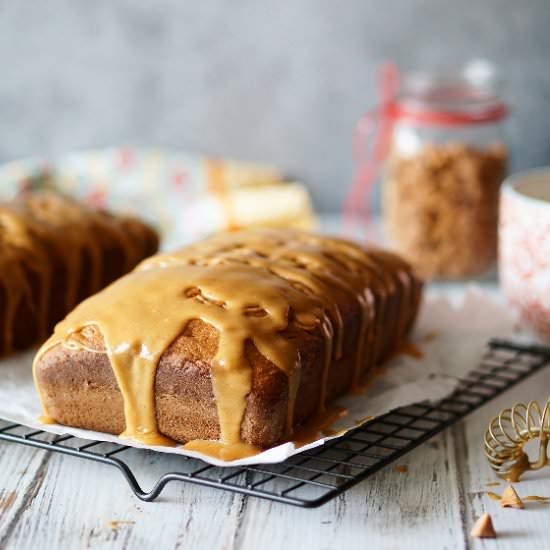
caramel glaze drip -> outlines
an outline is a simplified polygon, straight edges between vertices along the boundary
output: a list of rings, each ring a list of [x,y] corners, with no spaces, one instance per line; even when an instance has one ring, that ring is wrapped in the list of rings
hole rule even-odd
[[[403,338],[412,318],[405,317],[405,301],[413,298],[411,273],[407,265],[393,255],[375,250],[370,252],[349,242],[291,230],[255,230],[221,235],[173,253],[154,256],[141,263],[136,270],[78,306],[65,320],[57,325],[55,332],[38,353],[35,364],[46,351],[59,344],[77,349],[85,347],[79,335],[84,326],[95,325],[103,335],[106,350],[123,398],[126,429],[122,435],[149,444],[172,444],[158,431],[155,406],[155,378],[157,365],[163,353],[193,319],[199,319],[213,326],[219,332],[219,345],[211,366],[212,385],[217,405],[221,438],[220,442],[189,442],[185,447],[221,457],[245,456],[258,451],[241,442],[241,426],[252,385],[252,372],[244,351],[246,341],[252,341],[262,355],[286,374],[289,388],[286,428],[288,437],[294,426],[294,405],[300,381],[300,354],[294,343],[281,334],[286,328],[293,327],[322,335],[325,345],[323,377],[319,399],[319,412],[324,413],[327,400],[327,378],[331,362],[341,357],[345,336],[341,295],[347,295],[347,308],[359,307],[361,322],[355,341],[356,358],[353,384],[357,384],[364,373],[390,351],[385,339],[394,346]],[[408,277],[402,304],[390,304],[387,297],[395,290],[399,277]]]
[[[2,333],[0,344],[0,356],[44,340],[51,331],[54,324],[82,298],[100,289],[109,281],[105,281],[104,251],[106,240],[123,255],[117,276],[132,269],[137,263],[155,249],[153,232],[134,220],[113,216],[86,206],[65,196],[49,192],[23,193],[10,202],[0,203],[0,310]],[[24,331],[14,329],[19,314],[26,320]],[[146,234],[140,231],[149,231],[150,245],[145,245]],[[52,312],[52,308],[56,308],[57,316]],[[126,232],[130,223],[133,228]]]

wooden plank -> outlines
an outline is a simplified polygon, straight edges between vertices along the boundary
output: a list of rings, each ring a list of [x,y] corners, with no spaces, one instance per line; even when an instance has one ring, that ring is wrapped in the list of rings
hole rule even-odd
[[[0,442],[0,547],[4,547],[6,541],[26,510],[32,508],[34,498],[43,485],[50,456],[42,452],[8,442]]]
[[[379,549],[397,548],[406,543],[408,548],[423,548],[429,539],[432,548],[456,548],[457,544],[462,545],[462,530],[457,503],[453,459],[454,451],[448,435],[440,435],[422,447],[412,452],[398,463],[408,468],[407,473],[399,473],[391,466],[321,508],[312,510],[295,509],[287,506],[250,499],[247,507],[245,516],[236,538],[238,548],[353,548],[368,541],[369,547]]]
[[[21,513],[16,526],[9,535],[4,547],[18,549],[99,548],[112,543],[118,548],[184,548],[188,547],[203,548],[231,547],[243,502],[242,498],[228,493],[179,484],[168,487],[164,497],[156,503],[145,503],[134,497],[120,473],[111,467],[66,456],[55,455],[50,458],[46,481],[37,492],[32,504]],[[150,453],[137,453],[137,470],[158,470],[159,462],[162,469],[176,470],[179,458],[166,456],[158,457]]]
[[[318,509],[306,510],[190,485],[172,486],[159,503],[144,503],[132,496],[119,473],[103,465],[55,455],[50,458],[47,476],[33,498],[32,505],[23,510],[5,542],[5,547],[21,549],[72,547],[98,548],[111,543],[121,548],[136,548],[154,545],[160,548],[295,548],[343,548],[367,539],[378,548],[391,548],[405,540],[414,548],[420,547],[428,536],[438,548],[455,547],[462,534],[457,499],[449,496],[456,492],[453,463],[454,450],[449,433],[438,437],[399,462],[408,467],[407,473],[399,473],[392,467],[358,486],[336,500]],[[177,457],[157,457],[151,454],[136,453],[139,470],[149,469],[153,477],[158,469],[177,469]],[[108,525],[110,521],[122,521],[115,529]],[[434,524],[446,527],[434,530]]]
[[[172,485],[159,503],[144,503],[133,497],[120,474],[106,466],[6,443],[0,444],[2,467],[0,474],[0,547],[19,549],[73,547],[99,548],[109,544],[123,549],[157,545],[162,548],[206,547],[211,548],[345,548],[367,541],[370,546],[383,549],[405,545],[412,549],[430,547],[444,548],[469,547],[488,547],[489,542],[471,541],[467,535],[475,517],[486,511],[493,514],[499,538],[489,543],[495,548],[508,549],[525,542],[535,548],[545,548],[549,507],[533,502],[526,511],[504,510],[483,495],[489,489],[500,493],[501,488],[487,488],[484,484],[495,479],[481,452],[481,438],[490,416],[517,400],[538,397],[544,401],[546,388],[550,387],[550,371],[544,371],[473,415],[468,420],[424,445],[399,462],[409,467],[405,474],[389,468],[318,510],[304,510],[191,485]],[[161,471],[178,468],[178,458],[137,453],[137,470],[149,471],[151,480]],[[517,487],[520,494],[550,495],[550,482],[544,472],[530,476]],[[109,521],[122,521],[114,529]]]
[[[173,485],[159,503],[144,503],[133,497],[119,473],[106,466],[8,444],[0,445],[2,454],[1,493],[3,547],[19,549],[73,547],[99,548],[109,543],[124,549],[156,545],[163,548],[205,547],[212,548],[278,548],[283,547],[322,548],[345,548],[364,540],[376,548],[394,548],[406,543],[409,548],[424,548],[428,539],[432,548],[456,548],[469,544],[463,535],[470,530],[473,517],[485,511],[493,513],[500,538],[492,543],[497,548],[511,548],[528,534],[527,540],[536,547],[544,547],[548,512],[543,505],[531,505],[529,511],[501,510],[484,496],[485,483],[494,479],[480,452],[480,439],[488,419],[495,411],[511,403],[507,394],[473,416],[465,423],[438,437],[399,461],[409,468],[405,474],[391,468],[366,481],[335,501],[317,510],[304,510],[200,487]],[[139,453],[136,468],[151,471],[151,479],[161,469],[178,469],[177,457],[169,458]],[[514,392],[514,399],[528,398],[544,387],[550,387],[550,372],[544,372]],[[520,484],[519,492],[550,495],[550,484],[540,475]],[[108,521],[125,521],[113,529]],[[466,518],[462,526],[461,511]]]

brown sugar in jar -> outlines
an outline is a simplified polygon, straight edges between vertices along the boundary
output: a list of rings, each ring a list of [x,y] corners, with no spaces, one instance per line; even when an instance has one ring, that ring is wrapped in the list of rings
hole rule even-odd
[[[495,264],[497,249],[498,199],[500,186],[505,174],[507,162],[507,151],[504,144],[470,145],[466,142],[435,143],[426,141],[412,154],[406,154],[396,151],[389,157],[382,193],[385,228],[395,248],[413,264],[420,275],[426,278],[461,278],[477,276],[488,271]]]
[[[363,204],[380,166],[382,170],[382,206],[384,226],[391,246],[408,260],[423,278],[459,279],[483,275],[494,266],[497,254],[497,237],[499,188],[506,174],[508,154],[503,125],[508,115],[508,108],[501,98],[501,82],[494,66],[485,61],[474,61],[457,71],[400,74],[395,66],[384,66],[381,72],[380,104],[364,114],[358,122],[354,136],[354,154],[356,165],[353,184],[344,204],[344,211],[348,219],[365,212]]]

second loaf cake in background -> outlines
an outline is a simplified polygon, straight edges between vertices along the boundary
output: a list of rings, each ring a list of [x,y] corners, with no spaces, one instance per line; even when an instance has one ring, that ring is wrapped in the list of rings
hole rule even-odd
[[[9,202],[0,203],[0,355],[27,348],[44,340],[51,332],[54,326],[79,302],[130,270],[140,261],[155,252],[158,247],[158,236],[152,228],[133,217],[112,214],[96,209],[63,195],[51,192],[23,192]]]
[[[328,403],[364,379],[372,367],[386,358],[400,346],[415,320],[421,296],[421,284],[407,263],[393,254],[376,249],[365,249],[351,242],[292,230],[257,230],[221,235],[174,253],[155,256],[100,293],[80,304],[57,328],[35,358],[35,380],[46,417],[58,423],[128,436],[149,444],[168,444],[172,441],[214,440],[227,445],[270,447],[289,435],[295,426],[324,409]]]

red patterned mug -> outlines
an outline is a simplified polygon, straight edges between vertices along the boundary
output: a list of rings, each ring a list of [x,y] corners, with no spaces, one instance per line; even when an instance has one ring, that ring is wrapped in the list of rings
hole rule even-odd
[[[550,341],[550,167],[530,171],[512,176],[504,182],[501,193],[499,236],[499,270],[502,287],[506,298],[518,311],[522,322],[526,327],[532,329],[544,340]]]

